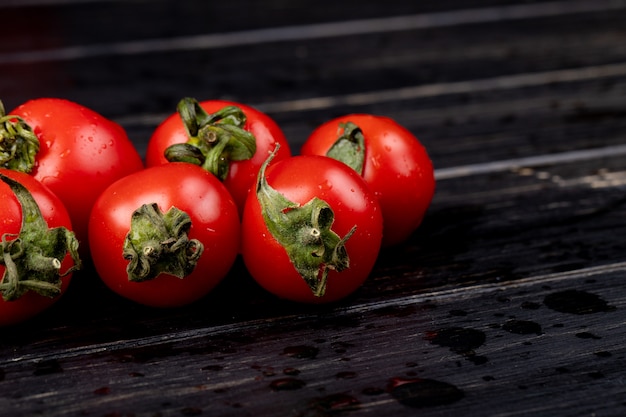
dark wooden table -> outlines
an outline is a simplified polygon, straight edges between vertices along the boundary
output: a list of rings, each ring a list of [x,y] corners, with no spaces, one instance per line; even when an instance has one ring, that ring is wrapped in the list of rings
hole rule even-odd
[[[0,96],[8,110],[33,97],[54,96],[75,100],[123,124],[142,154],[151,132],[183,96],[230,99],[253,105],[271,115],[284,130],[296,151],[314,127],[326,120],[352,111],[388,115],[414,132],[428,149],[437,171],[437,193],[423,225],[404,245],[381,253],[371,277],[360,291],[339,304],[312,308],[279,301],[256,287],[240,262],[222,284],[198,304],[175,310],[153,310],[133,304],[109,292],[89,268],[76,276],[67,295],[47,314],[20,326],[3,329],[0,338],[0,415],[5,416],[366,416],[626,416],[626,0],[552,1],[441,0],[437,2],[387,1],[214,1],[0,0]]]

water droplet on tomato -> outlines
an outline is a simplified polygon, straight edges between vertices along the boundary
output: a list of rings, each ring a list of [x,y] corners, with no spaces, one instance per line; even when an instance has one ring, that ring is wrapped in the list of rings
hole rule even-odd
[[[327,180],[319,184],[318,185],[318,189],[323,191],[327,191],[332,189],[333,187],[332,183],[329,181]]]
[[[370,158],[370,160],[372,164],[375,169],[379,169],[381,166],[380,156],[377,155],[377,156]]]

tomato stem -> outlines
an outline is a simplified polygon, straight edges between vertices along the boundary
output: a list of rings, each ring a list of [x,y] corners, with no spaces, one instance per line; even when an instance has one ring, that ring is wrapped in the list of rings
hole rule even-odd
[[[22,223],[19,235],[7,234],[2,235],[0,247],[2,254],[0,261],[6,268],[0,283],[0,290],[4,301],[12,301],[19,298],[28,291],[33,291],[43,296],[52,297],[58,296],[61,292],[61,278],[82,266],[78,253],[78,241],[73,232],[64,227],[49,228],[36,202],[28,190],[18,182],[0,173],[0,179],[8,185],[16,196],[21,206],[22,214]],[[65,271],[61,271],[61,263],[68,252],[75,263]]]
[[[338,124],[343,130],[341,134],[329,149],[326,155],[342,162],[354,169],[360,175],[362,176],[365,157],[365,151],[364,136],[361,128],[348,120],[348,122]]]
[[[0,167],[27,173],[31,172],[35,164],[35,157],[39,150],[40,146],[39,140],[30,126],[19,117],[14,115],[6,115],[4,106],[0,100]]]
[[[310,200],[305,205],[300,205],[289,200],[283,195],[269,185],[265,176],[265,172],[270,162],[278,151],[279,144],[274,151],[261,166],[258,176],[256,194],[266,226],[274,238],[283,246],[296,270],[305,281],[315,296],[320,297],[324,295],[326,290],[328,271],[333,270],[340,272],[349,267],[349,257],[344,244],[355,231],[356,225],[341,239],[331,228],[334,221],[334,212],[327,202],[317,197]]]
[[[203,243],[196,239],[188,239],[188,232],[192,223],[188,214],[173,206],[164,214],[155,203],[143,205],[133,212],[131,219],[131,226],[124,242],[123,257],[130,261],[127,267],[128,279],[134,282],[140,282],[153,279],[162,273],[166,273],[182,279],[193,271],[204,249]]]
[[[242,110],[236,106],[226,106],[213,114],[209,114],[201,107],[199,102],[192,98],[183,98],[179,103],[177,109],[183,121],[189,140],[185,143],[176,144],[172,145],[165,150],[165,158],[171,162],[186,162],[193,163],[212,173],[223,181],[228,174],[230,162],[250,159],[256,151],[256,139],[252,134],[244,129],[246,117]]]

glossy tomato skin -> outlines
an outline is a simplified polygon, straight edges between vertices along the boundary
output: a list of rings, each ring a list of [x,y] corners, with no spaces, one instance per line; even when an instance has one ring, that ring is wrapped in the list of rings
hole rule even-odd
[[[165,165],[148,168],[119,180],[106,189],[97,200],[91,215],[89,226],[90,249],[97,272],[106,285],[121,296],[144,305],[156,307],[177,307],[192,303],[207,294],[227,275],[238,253],[240,238],[240,221],[235,203],[223,184],[211,174],[194,165],[185,163],[172,163]],[[129,262],[122,257],[124,239],[129,230],[132,213],[142,205],[156,202],[163,213],[173,206],[187,213],[192,221],[189,238],[201,240],[205,248],[193,272],[182,279],[168,274],[162,274],[149,281],[139,282],[129,282],[126,268]]]
[[[5,169],[0,169],[0,173],[18,182],[27,188],[37,203],[44,219],[50,228],[63,227],[72,230],[71,220],[68,213],[60,199],[48,188],[29,175],[22,173]],[[59,300],[60,296],[52,298],[40,295],[30,290],[15,301],[4,301],[0,296],[0,326],[4,326],[16,324],[37,316],[49,308]],[[6,183],[0,181],[0,236],[8,235],[16,235],[20,233],[22,218],[21,206],[14,193]],[[72,274],[71,273],[61,278],[61,296],[65,293],[71,280]],[[62,262],[61,271],[66,271],[74,264],[69,253]],[[0,265],[0,277],[4,275],[5,269],[4,265]]]
[[[40,149],[36,157],[36,164],[31,175],[51,189],[63,202],[69,213],[78,239],[82,248],[81,255],[88,254],[87,228],[91,209],[97,197],[105,188],[116,180],[133,172],[143,169],[143,161],[122,127],[90,109],[69,100],[54,98],[40,98],[27,101],[7,114],[19,116],[33,129],[40,142]]]
[[[341,133],[340,124],[350,121],[360,127],[363,133],[365,142],[365,157],[362,176],[376,195],[382,207],[384,222],[383,246],[388,247],[405,241],[418,228],[432,200],[435,190],[435,182],[433,166],[425,148],[411,132],[390,118],[366,114],[350,114],[329,121],[317,127],[302,146],[301,153],[305,155],[325,155]]]
[[[270,186],[282,194],[290,201],[303,205],[316,196],[329,204],[334,213],[335,219],[331,229],[342,238],[356,225],[355,233],[349,237],[345,245],[350,261],[350,267],[340,272],[330,270],[325,295],[317,298],[293,266],[285,250],[271,234],[264,221],[256,194],[252,190],[247,199],[242,222],[242,254],[245,265],[252,276],[263,288],[280,298],[302,303],[317,304],[333,302],[344,298],[356,291],[364,282],[373,268],[380,249],[382,233],[382,214],[376,198],[356,172],[338,161],[322,156],[295,156],[269,166],[265,174]]]
[[[239,208],[241,216],[249,188],[254,184],[259,169],[270,153],[274,150],[278,142],[280,149],[273,162],[292,156],[288,142],[280,128],[269,116],[250,106],[235,102],[222,100],[208,100],[200,102],[201,107],[208,113],[212,114],[227,106],[238,106],[246,116],[245,130],[253,134],[256,139],[256,152],[250,160],[236,161],[231,163],[228,175],[224,182]],[[187,142],[188,138],[181,117],[177,112],[167,118],[157,127],[149,141],[146,152],[146,166],[153,166],[168,163],[164,155],[166,149],[174,144]]]

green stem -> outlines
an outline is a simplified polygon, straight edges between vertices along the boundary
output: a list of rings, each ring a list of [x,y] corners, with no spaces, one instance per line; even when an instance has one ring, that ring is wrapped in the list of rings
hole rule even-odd
[[[39,150],[40,146],[40,142],[30,126],[26,123],[20,117],[12,115],[6,115],[4,107],[0,100],[0,167],[27,173],[31,172],[35,164],[35,157]]]
[[[329,270],[335,270],[339,272],[349,267],[349,257],[345,248],[345,243],[355,230],[356,225],[341,239],[331,228],[334,221],[334,212],[327,202],[319,198],[315,197],[303,205],[292,202],[268,184],[265,174],[266,168],[278,150],[278,144],[275,150],[264,163],[259,171],[256,189],[256,193],[265,223],[272,236],[283,246],[295,268],[317,298],[323,296],[326,290],[327,278]]]
[[[165,150],[165,158],[171,162],[186,162],[193,163],[214,174],[223,181],[227,176],[231,162],[250,159],[256,151],[256,139],[252,134],[244,129],[246,117],[242,110],[235,106],[227,106],[212,114],[208,114],[200,105],[198,101],[192,98],[183,98],[179,103],[177,108],[182,120],[189,139],[186,143],[174,144]]]
[[[365,151],[364,136],[360,127],[349,121],[338,125],[344,130],[341,134],[330,148],[326,155],[342,162],[354,169],[360,175],[362,176],[365,157]]]
[[[164,272],[182,279],[193,271],[204,249],[203,243],[196,239],[188,239],[188,232],[192,223],[188,214],[173,206],[165,213],[161,212],[157,203],[143,205],[133,212],[131,219],[131,227],[125,239],[123,255],[129,262],[127,267],[128,279],[135,282],[140,282],[153,279]]]
[[[52,297],[58,296],[61,292],[61,278],[66,275],[80,268],[81,264],[78,253],[78,241],[73,232],[64,227],[49,228],[36,202],[28,190],[18,182],[0,173],[0,179],[8,185],[16,196],[21,206],[22,214],[22,223],[19,235],[6,234],[2,235],[0,247],[2,254],[0,261],[5,267],[5,271],[0,282],[0,291],[5,301],[12,301],[19,298],[28,291],[33,291],[43,296]],[[75,263],[65,271],[61,271],[61,263],[68,252]]]

